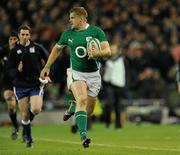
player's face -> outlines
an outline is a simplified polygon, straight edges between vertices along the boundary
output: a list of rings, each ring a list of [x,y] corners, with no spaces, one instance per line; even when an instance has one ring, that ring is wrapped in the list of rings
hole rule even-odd
[[[70,17],[69,21],[72,29],[79,29],[81,24],[82,19],[78,17],[75,13],[71,13],[70,16]]]
[[[19,35],[19,40],[22,45],[24,45],[29,41],[31,36],[29,30],[25,30],[21,29]]]
[[[15,36],[10,36],[9,39],[9,47],[12,48],[13,48],[15,44],[18,40],[19,39]]]

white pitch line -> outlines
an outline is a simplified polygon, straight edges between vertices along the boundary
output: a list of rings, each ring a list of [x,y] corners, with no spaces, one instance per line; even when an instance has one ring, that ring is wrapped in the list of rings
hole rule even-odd
[[[176,152],[180,152],[180,149],[172,148],[166,148],[152,147],[138,146],[134,145],[128,146],[123,146],[108,144],[99,144],[93,143],[90,145],[95,146],[107,147],[122,148],[133,149],[142,150],[146,150],[159,151],[163,151]],[[35,138],[35,140],[50,142],[56,142],[70,144],[75,144],[79,145],[81,143],[79,142],[74,141],[62,140],[57,140],[45,138]],[[4,138],[8,138],[10,137],[4,136],[0,136]]]
[[[180,149],[170,148],[160,148],[152,147],[136,146],[123,146],[108,144],[97,144],[93,143],[90,145],[98,146],[107,147],[111,147],[124,148],[133,149],[131,148],[135,149],[144,150],[148,150],[163,151],[167,151],[180,152]],[[61,140],[55,140],[43,138],[37,138],[37,140],[47,141],[52,142],[58,142],[65,143],[74,144],[78,144],[79,146],[80,142],[71,141]]]
[[[163,151],[176,152],[180,152],[180,149],[172,148],[160,148],[152,147],[138,146],[122,146],[125,148],[131,149],[131,148],[135,149],[144,150],[150,150],[154,151],[152,150],[157,151]]]

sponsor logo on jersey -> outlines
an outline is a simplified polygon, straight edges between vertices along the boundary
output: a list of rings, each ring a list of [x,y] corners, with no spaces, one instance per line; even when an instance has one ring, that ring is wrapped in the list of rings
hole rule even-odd
[[[30,53],[35,53],[35,48],[33,47],[30,48]]]
[[[86,57],[87,53],[86,48],[82,46],[78,46],[75,50],[75,53],[77,57],[82,58]],[[83,51],[80,55],[80,50]]]
[[[73,43],[73,39],[70,39],[69,37],[68,41],[72,43]]]
[[[21,54],[23,52],[21,50],[17,50],[17,54]]]
[[[3,60],[6,61],[8,59],[6,55],[4,58],[3,56]]]

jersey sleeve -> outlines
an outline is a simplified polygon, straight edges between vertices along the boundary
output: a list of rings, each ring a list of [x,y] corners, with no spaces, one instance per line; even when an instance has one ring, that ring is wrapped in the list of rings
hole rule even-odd
[[[0,47],[0,61],[7,53],[8,45],[3,45],[5,46]]]
[[[46,50],[44,46],[39,44],[40,54],[41,59],[42,59],[46,62],[48,58],[49,54],[47,50]]]
[[[64,31],[60,37],[59,41],[56,43],[61,46],[62,45],[67,45],[68,44],[68,40],[67,37],[68,39],[67,31],[65,31],[65,33]]]
[[[8,75],[12,78],[16,77],[19,73],[18,68],[19,62],[16,52],[17,51],[13,48],[10,52],[8,59],[7,65],[7,69]]]
[[[99,41],[102,42],[103,41],[107,41],[107,39],[106,35],[102,29],[97,27],[96,28],[96,29]]]

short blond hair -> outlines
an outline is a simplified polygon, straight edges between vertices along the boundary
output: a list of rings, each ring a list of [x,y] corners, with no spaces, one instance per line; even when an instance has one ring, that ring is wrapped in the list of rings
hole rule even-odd
[[[74,13],[78,16],[82,18],[82,17],[87,18],[88,16],[88,14],[84,7],[75,7],[70,10],[70,14],[73,13]]]

